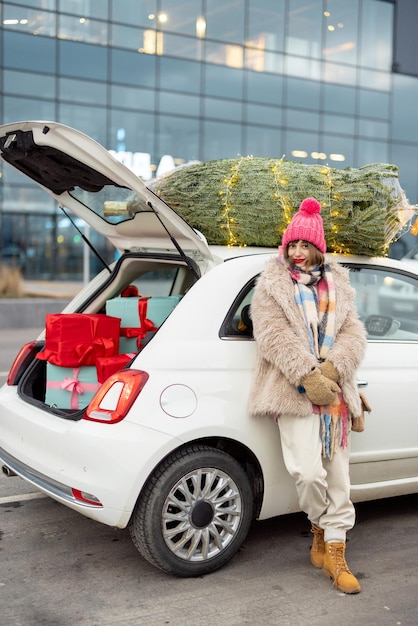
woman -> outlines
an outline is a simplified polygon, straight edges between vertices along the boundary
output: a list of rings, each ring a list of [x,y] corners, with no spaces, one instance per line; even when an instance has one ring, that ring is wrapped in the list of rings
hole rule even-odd
[[[356,372],[366,349],[366,335],[354,305],[354,291],[348,281],[348,270],[334,262],[326,263],[325,256],[326,246],[320,204],[315,198],[305,198],[284,233],[278,257],[268,261],[257,283],[251,306],[251,313],[257,347],[257,361],[254,380],[250,396],[250,413],[256,416],[269,415],[276,420],[279,427],[285,466],[295,481],[300,506],[311,522],[314,537],[310,555],[312,564],[333,580],[336,587],[344,593],[358,593],[361,589],[357,579],[350,571],[345,560],[346,532],[354,526],[355,512],[350,496],[349,459],[349,438],[351,418],[361,414],[361,405],[356,383]]]

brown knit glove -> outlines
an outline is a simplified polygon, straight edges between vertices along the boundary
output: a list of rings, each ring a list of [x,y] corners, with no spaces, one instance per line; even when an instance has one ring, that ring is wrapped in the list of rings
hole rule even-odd
[[[337,394],[340,390],[339,386],[335,382],[324,376],[318,368],[316,368],[303,378],[301,382],[309,399],[313,404],[321,406],[332,404],[337,400]]]
[[[334,366],[331,361],[327,360],[326,360],[321,363],[318,366],[323,376],[337,383],[339,382],[339,374],[337,370]]]

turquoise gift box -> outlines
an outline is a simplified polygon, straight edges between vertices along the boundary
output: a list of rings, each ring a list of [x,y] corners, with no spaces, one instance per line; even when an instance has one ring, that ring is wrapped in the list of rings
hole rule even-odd
[[[45,403],[51,406],[55,406],[60,409],[81,409],[87,406],[101,385],[97,380],[97,371],[95,366],[84,366],[72,368],[57,366],[47,362],[46,365],[46,392]]]
[[[119,352],[123,353],[138,352],[138,336],[128,337],[123,335],[125,329],[137,329],[141,328],[141,323],[139,309],[139,301],[144,299],[136,297],[117,297],[106,301],[106,314],[113,317],[117,317],[121,319],[121,334],[119,344]],[[146,319],[150,320],[157,329],[170,314],[179,302],[182,296],[156,296],[147,299],[146,312]]]

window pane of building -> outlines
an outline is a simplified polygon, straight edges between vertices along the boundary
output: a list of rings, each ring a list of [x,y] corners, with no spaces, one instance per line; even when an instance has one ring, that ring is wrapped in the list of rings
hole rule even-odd
[[[412,204],[412,198],[418,198],[418,181],[416,164],[418,163],[418,146],[414,145],[408,145],[401,143],[395,142],[391,145],[390,152],[390,157],[388,161],[396,164],[399,168],[400,184],[405,189],[407,188],[407,195]],[[405,187],[406,183],[408,183],[407,187]]]
[[[201,65],[195,62],[162,57],[160,60],[160,85],[165,89],[175,91],[193,93],[199,93],[201,90]]]
[[[334,162],[332,163],[332,167],[343,168],[351,165],[354,161],[354,137],[345,137],[324,133],[322,141],[323,153],[327,155],[327,159]],[[338,155],[339,160],[335,160],[334,155]]]
[[[233,102],[209,97],[204,99],[204,116],[207,118],[217,118],[221,120],[228,120],[242,122],[242,110],[243,106],[241,102]]]
[[[243,71],[211,65],[210,64],[205,67],[205,86],[204,90],[207,95],[226,97],[241,100],[243,96]]]
[[[367,117],[385,119],[389,119],[390,113],[391,99],[390,94],[376,91],[364,90],[359,90],[359,108],[358,112],[360,116]]]
[[[57,203],[36,184],[28,182],[30,180],[21,173],[7,165],[4,169],[3,173],[4,177],[4,186],[3,205],[5,210],[9,211],[32,212],[50,212],[55,210]]]
[[[131,112],[124,110],[115,109],[111,111],[110,120],[109,137],[105,144],[108,149],[118,149],[118,142],[121,135],[121,129],[124,133],[124,138],[125,150],[134,153],[139,152],[154,153],[155,118],[153,114],[147,113],[143,113],[135,111]]]
[[[90,136],[98,142],[106,146],[107,136],[106,138],[107,118],[106,109],[97,106],[89,107],[73,104],[61,103],[58,107],[58,121],[76,129]]]
[[[159,107],[159,111],[164,113],[181,114],[191,116],[198,117],[200,112],[200,97],[192,95],[176,94],[170,92],[160,91],[158,95]]]
[[[283,101],[283,77],[269,74],[254,72],[249,72],[245,73],[246,81],[247,100],[255,102],[266,103],[280,105]]]
[[[207,41],[205,45],[205,59],[207,62],[221,65],[225,65],[232,68],[242,68],[244,61],[244,50],[242,46],[235,44],[227,44]]]
[[[315,131],[319,131],[320,123],[320,114],[304,110],[291,109],[287,109],[285,114],[286,126],[287,128],[304,129]]]
[[[363,88],[369,89],[373,89],[390,92],[392,89],[392,74],[386,72],[371,70],[361,68],[357,71],[358,77],[358,85]]]
[[[292,108],[294,107],[311,109],[315,110],[319,108],[320,104],[320,84],[315,81],[309,81],[292,78],[285,79],[286,99],[286,104]]]
[[[95,103],[103,105],[106,103],[107,93],[107,88],[106,84],[92,81],[72,79],[68,78],[60,78],[58,82],[58,96],[60,100],[66,100],[90,104]]]
[[[244,43],[244,19],[245,13],[243,10],[243,4],[242,0],[230,0],[226,3],[225,0],[210,0],[206,5],[206,34],[208,39],[220,40],[242,44]]]
[[[80,43],[61,41],[59,43],[59,73],[63,75],[100,80],[106,80],[107,76],[107,48]]]
[[[17,33],[3,32],[3,62],[5,67],[17,69],[32,70],[36,72],[51,73],[56,72],[56,65],[55,61],[56,57],[56,40],[43,37],[38,37]]]
[[[111,81],[114,83],[124,83],[129,85],[151,87],[155,87],[155,57],[150,55],[118,50],[111,50]]]
[[[245,108],[246,121],[253,124],[259,124],[268,125],[274,127],[280,127],[282,124],[282,119],[283,111],[281,107],[258,104],[247,104]]]
[[[412,135],[412,130],[418,128],[418,109],[417,105],[418,99],[418,82],[415,78],[396,74],[393,78],[395,87],[393,95],[392,106],[392,137],[399,141],[411,141]]]
[[[37,93],[41,94],[46,98],[55,98],[55,87],[56,81],[55,77],[42,74],[19,71],[11,71],[5,70],[3,73],[3,81],[4,93],[12,95],[31,95]]]
[[[206,25],[203,17],[202,0],[183,0],[180,2],[177,0],[160,0],[159,6],[159,10],[156,16],[156,28],[173,32],[183,33],[204,38]],[[212,4],[212,0],[207,4]]]
[[[129,87],[125,85],[122,86],[118,85],[113,85],[110,89],[110,103],[112,107],[121,108],[145,110],[155,111],[155,92],[152,90],[144,88],[143,89],[139,88]]]
[[[3,26],[5,30],[10,30],[14,32],[23,32],[32,34],[52,37],[56,36],[56,14],[52,12],[42,11],[5,4],[3,10]]]
[[[365,137],[384,140],[388,140],[390,135],[390,128],[387,122],[370,119],[365,120],[360,118],[358,121],[358,133],[360,137],[365,138]]]
[[[257,157],[276,158],[280,158],[283,153],[281,145],[282,138],[282,134],[280,130],[274,130],[257,126],[249,125],[245,127],[245,154],[250,154]]]
[[[3,121],[4,123],[30,119],[53,120],[56,118],[56,105],[54,100],[47,99],[41,100],[43,99],[16,97],[9,97],[5,96],[3,99],[4,112],[3,113]]]
[[[353,117],[338,115],[329,113],[321,116],[322,130],[326,132],[345,134],[354,135],[355,131],[355,118]]]
[[[361,32],[359,65],[363,67],[378,69],[387,71],[391,71],[393,52],[393,35],[394,3],[372,0],[364,0],[361,4]],[[416,25],[416,17],[413,21],[414,32]]]
[[[389,162],[389,154],[388,145],[386,142],[369,140],[370,139],[358,139],[358,162],[359,166],[374,163],[385,163]]]
[[[320,139],[318,133],[301,132],[294,130],[286,130],[283,134],[284,139],[283,152],[286,159],[291,159],[295,158],[295,152],[300,155],[307,155],[303,157],[299,155],[298,159],[308,163],[319,162],[316,160],[314,161],[310,155],[319,152],[320,146]]]
[[[321,10],[321,3],[313,2],[306,2],[306,0],[288,0],[288,21],[286,37],[286,50],[289,54],[311,58],[321,58],[322,54],[322,49],[321,36],[323,25],[324,16]]]
[[[246,69],[253,70],[259,72],[270,72],[279,74],[283,74],[284,70],[284,55],[267,51],[261,49],[246,47],[244,52],[245,56],[245,65]]]
[[[205,121],[203,126],[204,128],[204,139],[202,147],[202,155],[201,160],[205,161],[222,158],[235,158],[242,153],[241,136],[241,127],[239,124]]]
[[[160,116],[159,120],[157,136],[157,152],[159,160],[165,154],[171,155],[175,159],[179,158],[184,161],[195,160],[201,160],[199,154],[200,137],[199,136],[199,124],[198,120],[177,117],[175,116]]]
[[[345,0],[327,0],[325,4],[324,19],[324,35],[325,42],[323,48],[323,55],[326,60],[353,65],[357,62],[358,48],[358,10],[359,0],[351,0],[348,2]]]
[[[346,85],[350,85],[355,86],[357,83],[357,68],[346,65],[341,65],[336,63],[328,62],[324,62],[323,65],[323,80],[326,82]]]
[[[339,113],[354,114],[356,103],[356,94],[357,92],[355,88],[327,83],[323,85],[323,98],[322,105],[324,110],[326,111]]]
[[[154,54],[156,53],[156,32],[153,30],[145,31],[139,28],[116,24],[111,24],[109,30],[109,45],[121,48],[124,48]],[[144,49],[148,45],[148,51]]]
[[[254,47],[263,50],[284,51],[284,45],[285,0],[249,0],[248,17],[248,25],[246,37],[246,45]]]
[[[202,56],[202,48],[203,44],[202,40],[190,37],[186,37],[164,33],[160,33],[162,40],[162,50],[164,54],[171,56],[196,60],[201,60]]]
[[[52,10],[56,10],[57,6],[57,0],[19,0],[19,4],[28,6],[33,7],[38,7],[44,9]]]
[[[71,13],[79,16],[88,17],[94,17],[103,19],[107,19],[108,15],[108,4],[109,0],[59,0],[59,10],[66,13]]]
[[[157,3],[156,0],[111,0],[111,21],[117,23],[123,23],[131,25],[140,25],[151,28],[155,28],[156,20]]]
[[[285,75],[292,76],[320,81],[323,63],[320,61],[313,58],[309,58],[287,55],[284,60]]]
[[[106,45],[108,41],[108,27],[106,22],[89,19],[85,17],[61,15],[58,20],[58,35],[60,39],[76,41],[82,41],[95,44]]]

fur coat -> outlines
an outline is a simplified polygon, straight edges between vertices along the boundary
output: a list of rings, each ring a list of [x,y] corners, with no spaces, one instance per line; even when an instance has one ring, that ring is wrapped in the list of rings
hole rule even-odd
[[[303,378],[318,364],[316,357],[310,351],[307,328],[294,298],[294,285],[287,268],[275,258],[268,260],[257,282],[251,305],[251,314],[257,348],[257,358],[254,378],[250,392],[249,405],[250,414],[276,416],[282,414],[289,414],[302,417],[312,414],[312,404],[305,394],[297,390]],[[355,292],[349,282],[347,269],[333,261],[329,263],[333,274],[336,294],[335,331],[334,343],[327,356],[337,370],[340,378],[339,384],[345,401],[352,416],[358,416],[361,412],[359,394],[356,382],[356,371],[364,355],[366,347],[366,335],[364,327],[358,316],[354,302]]]

